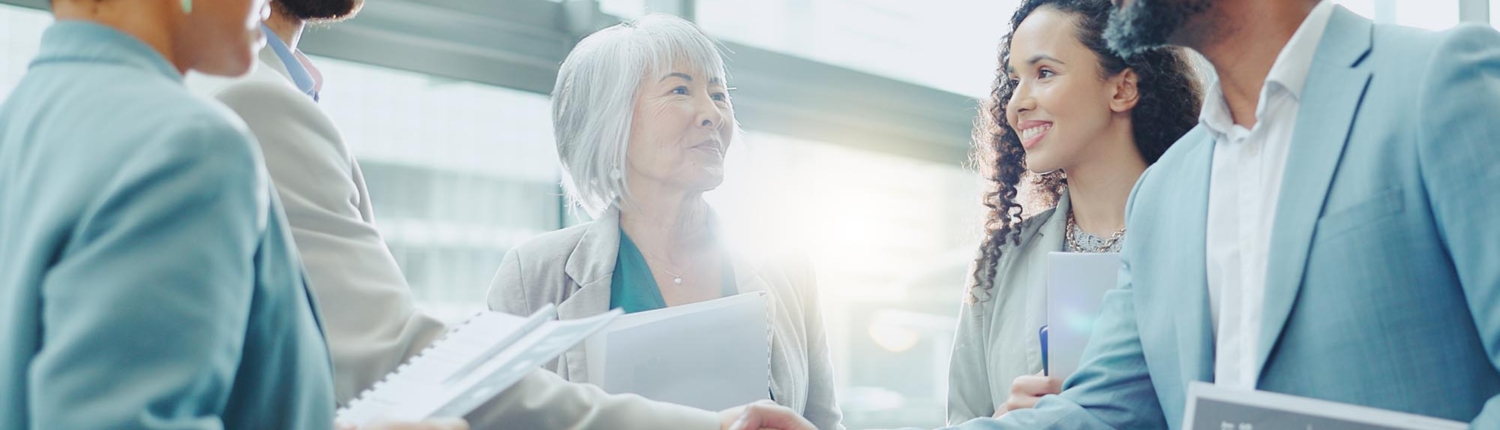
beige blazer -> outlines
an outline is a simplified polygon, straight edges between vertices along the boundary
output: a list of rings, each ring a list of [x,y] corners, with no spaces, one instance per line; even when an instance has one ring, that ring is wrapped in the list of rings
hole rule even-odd
[[[187,83],[194,92],[216,98],[241,116],[258,140],[274,186],[281,199],[310,287],[315,295],[335,372],[335,391],[340,404],[348,402],[447,331],[445,325],[415,309],[409,287],[375,225],[374,214],[361,171],[334,124],[310,97],[296,89],[279,57],[269,47],[261,50],[257,69],[244,77],[229,80],[193,74]],[[635,396],[610,396],[591,386],[568,383],[544,371],[536,371],[468,416],[473,428],[567,429],[645,429],[666,428],[719,429],[716,413],[645,400]]]
[[[992,289],[987,292],[976,292],[979,301],[962,304],[950,362],[949,395],[947,406],[948,424],[954,425],[979,417],[989,417],[1007,400],[1013,380],[1020,376],[1039,373],[1042,369],[1039,330],[1046,322],[1046,274],[1048,253],[1064,250],[1066,218],[1071,203],[1065,192],[1056,208],[1039,213],[1021,222],[1020,244],[1003,248]]]
[[[281,199],[294,240],[319,307],[335,372],[335,395],[343,405],[446,331],[444,324],[417,311],[410,296],[410,288],[375,225],[374,211],[358,164],[349,151],[337,127],[311,98],[295,88],[280,58],[268,46],[260,51],[258,64],[251,73],[238,79],[222,79],[196,75],[187,83],[196,92],[211,95],[227,105],[247,123],[260,144],[267,169]]]
[[[842,415],[835,398],[832,366],[822,319],[818,304],[814,273],[805,259],[786,261],[750,257],[742,252],[731,252],[739,292],[768,291],[774,299],[770,301],[772,336],[771,390],[777,403],[797,411],[820,429],[842,429]],[[512,250],[504,259],[490,288],[488,300],[491,309],[519,315],[528,315],[548,303],[556,305],[560,319],[575,319],[607,312],[610,301],[610,287],[620,242],[619,212],[611,210],[593,222],[541,235]],[[557,360],[545,366],[570,381],[590,383],[584,349],[580,346],[568,351]]]

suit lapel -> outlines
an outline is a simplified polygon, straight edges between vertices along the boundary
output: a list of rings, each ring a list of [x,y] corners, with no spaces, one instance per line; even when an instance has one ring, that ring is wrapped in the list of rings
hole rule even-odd
[[[1258,345],[1256,375],[1257,381],[1285,326],[1301,287],[1315,225],[1320,215],[1355,117],[1371,75],[1370,71],[1357,67],[1371,48],[1372,23],[1342,8],[1336,8],[1311,66],[1300,102],[1299,112],[1287,158],[1272,233],[1265,285],[1263,324]]]
[[[611,209],[592,223],[569,256],[564,269],[572,285],[578,287],[557,307],[560,319],[573,319],[587,317],[608,311],[610,296],[610,283],[618,255],[620,239],[619,213]]]
[[[1183,235],[1184,241],[1173,246],[1183,251],[1179,274],[1184,278],[1171,284],[1181,289],[1170,292],[1172,302],[1188,304],[1176,309],[1175,340],[1178,346],[1183,381],[1213,381],[1215,352],[1208,294],[1207,265],[1207,216],[1211,174],[1215,144],[1213,135],[1201,127],[1177,144],[1195,145],[1187,155],[1185,163],[1176,170],[1179,177],[1170,200],[1181,202],[1183,210],[1169,211],[1174,220],[1170,225]]]

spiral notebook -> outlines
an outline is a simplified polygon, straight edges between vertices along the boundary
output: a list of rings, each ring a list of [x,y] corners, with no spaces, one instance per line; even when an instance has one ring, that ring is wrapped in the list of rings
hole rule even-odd
[[[481,312],[396,370],[337,413],[336,420],[339,424],[359,426],[372,421],[415,421],[431,418],[461,417],[502,392],[525,376],[606,326],[623,312],[616,310],[584,319],[557,321],[555,307],[550,304],[526,318],[498,312]]]
[[[769,398],[771,335],[766,291],[757,291],[696,303],[630,314],[621,317],[585,342],[588,380],[610,393],[633,393],[649,399],[709,410],[719,410]]]

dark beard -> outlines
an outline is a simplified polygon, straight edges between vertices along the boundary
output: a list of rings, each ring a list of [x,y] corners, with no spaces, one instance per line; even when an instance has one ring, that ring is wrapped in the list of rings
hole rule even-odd
[[[356,13],[363,5],[363,0],[274,0],[274,5],[287,15],[295,19],[306,21],[321,22],[338,21],[349,17]]]
[[[1129,4],[1111,11],[1108,24],[1103,35],[1109,47],[1123,57],[1128,58],[1143,52],[1168,45],[1170,37],[1181,29],[1189,19],[1208,10],[1212,6],[1213,0],[1136,0]]]

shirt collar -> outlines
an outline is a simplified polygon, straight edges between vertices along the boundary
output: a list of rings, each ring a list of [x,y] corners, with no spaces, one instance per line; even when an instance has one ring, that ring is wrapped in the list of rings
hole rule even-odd
[[[1335,6],[1331,0],[1320,1],[1304,20],[1280,52],[1268,74],[1257,104],[1256,118],[1263,118],[1272,91],[1277,89],[1285,91],[1295,99],[1299,100],[1318,47],[1329,23]],[[1199,121],[1215,133],[1226,134],[1235,125],[1217,79],[1208,88]]]
[[[316,100],[320,89],[321,76],[306,58],[299,52],[291,49],[266,25],[262,23],[262,28],[267,40],[267,45],[281,61],[289,77],[298,89]]]
[[[40,64],[52,62],[101,62],[118,64],[158,73],[164,77],[180,83],[184,76],[157,51],[134,37],[108,26],[88,21],[60,20],[50,26],[43,34],[38,52],[30,65],[34,67]]]

